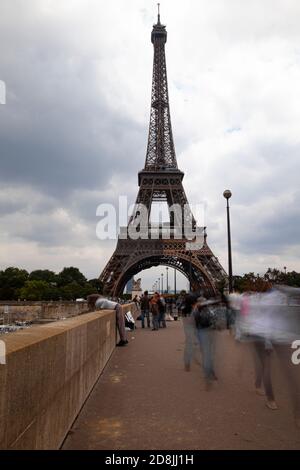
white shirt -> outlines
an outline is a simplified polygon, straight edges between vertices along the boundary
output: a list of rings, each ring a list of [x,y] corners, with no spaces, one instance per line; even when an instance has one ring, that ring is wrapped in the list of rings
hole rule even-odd
[[[111,301],[107,299],[103,298],[98,298],[95,304],[96,309],[103,309],[114,310],[118,304],[117,302]]]

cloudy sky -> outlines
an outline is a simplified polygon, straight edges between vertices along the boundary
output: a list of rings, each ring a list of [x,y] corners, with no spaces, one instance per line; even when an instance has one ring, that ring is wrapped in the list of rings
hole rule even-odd
[[[119,194],[126,195],[132,203],[137,193],[137,172],[144,166],[149,116],[153,50],[149,35],[156,17],[156,0],[0,0],[0,79],[6,83],[7,99],[0,111],[0,269],[14,264],[27,269],[48,268],[56,271],[74,264],[89,278],[98,276],[114,249],[116,241],[99,241],[96,236],[96,207],[102,203],[116,203]],[[166,47],[172,123],[179,168],[185,172],[184,185],[191,203],[205,203],[205,223],[208,228],[208,243],[227,269],[225,201],[222,195],[224,189],[231,188],[233,195],[231,202],[233,258],[234,273],[263,272],[270,266],[300,270],[300,194],[299,185],[300,163],[300,0],[185,0],[161,0],[161,20],[167,25],[168,39]],[[158,276],[154,273],[148,274],[148,283]]]

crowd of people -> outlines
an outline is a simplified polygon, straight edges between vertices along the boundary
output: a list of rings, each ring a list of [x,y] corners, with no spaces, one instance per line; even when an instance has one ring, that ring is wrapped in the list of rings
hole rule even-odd
[[[174,299],[165,298],[156,291],[152,296],[146,290],[140,298],[136,296],[133,300],[140,311],[141,328],[148,328],[157,331],[161,328],[166,328],[166,314],[170,313],[175,306],[175,312],[181,317],[185,336],[185,342],[183,359],[185,371],[190,371],[192,362],[200,351],[201,357],[200,361],[207,388],[210,389],[213,383],[217,381],[215,349],[218,341],[218,332],[227,329],[238,344],[245,344],[252,349],[254,378],[254,389],[258,395],[265,395],[267,408],[275,411],[278,407],[275,396],[272,366],[272,357],[276,354],[278,361],[285,376],[294,408],[297,425],[300,427],[300,289],[296,288],[266,284],[263,292],[249,292],[243,293],[235,292],[227,296],[223,295],[216,298],[206,298],[202,295],[182,291],[177,300],[175,305],[171,303]],[[124,346],[128,343],[124,318],[120,304],[96,295],[90,300],[97,309],[114,309],[116,313],[116,318],[120,339],[118,346]],[[298,346],[299,361],[295,363],[292,359],[293,349]]]
[[[152,321],[152,331],[157,331],[161,328],[166,328],[166,301],[164,297],[157,292],[155,292],[151,297],[148,292],[146,290],[139,300],[137,297],[132,300],[137,303],[141,311],[140,317],[141,323],[142,328],[145,328],[145,319],[149,329],[151,326],[151,319]]]
[[[273,382],[272,357],[275,353],[282,370],[286,378],[286,385],[289,390],[294,409],[297,426],[300,426],[300,355],[300,288],[266,285],[263,292],[249,292],[241,294],[237,292],[220,298],[210,299],[191,293],[181,295],[180,307],[185,336],[184,365],[186,371],[190,370],[192,360],[195,356],[195,348],[200,347],[203,371],[208,390],[217,379],[215,368],[215,351],[219,330],[229,329],[233,337],[239,344],[246,343],[252,349],[253,361],[253,369],[255,373],[254,387],[257,394],[266,396],[266,406],[273,411],[279,407],[276,402]],[[292,361],[293,350],[298,344],[299,350],[299,362]]]

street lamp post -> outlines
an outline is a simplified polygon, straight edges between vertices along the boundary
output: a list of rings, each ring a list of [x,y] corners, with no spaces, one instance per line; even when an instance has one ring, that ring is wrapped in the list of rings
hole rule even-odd
[[[231,198],[232,194],[230,190],[225,190],[223,194],[224,197],[227,201],[227,222],[228,242],[228,264],[229,284],[229,293],[232,293],[233,288],[232,269],[232,262],[231,241],[231,236],[230,223],[229,202],[230,197]]]
[[[192,260],[192,253],[190,249],[189,254],[189,289],[191,293],[192,289],[192,263],[191,258]]]
[[[167,285],[166,286],[166,291],[168,295],[168,269],[170,268],[166,267],[166,281]]]
[[[174,269],[174,290],[175,296],[177,292],[176,283],[176,269]]]
[[[161,273],[161,292],[163,295],[163,273]]]

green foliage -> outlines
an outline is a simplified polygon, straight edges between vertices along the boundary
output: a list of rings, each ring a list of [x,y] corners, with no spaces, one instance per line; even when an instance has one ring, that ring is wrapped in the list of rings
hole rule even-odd
[[[121,294],[120,298],[125,301],[127,301],[131,300],[132,296],[131,294],[130,294],[125,293]]]
[[[259,274],[255,275],[252,271],[242,276],[234,276],[234,289],[240,292],[250,291],[255,292],[265,292],[270,286],[270,284],[264,275],[262,278]]]
[[[69,283],[61,288],[60,291],[62,295],[62,297],[66,300],[74,300],[77,298],[81,298],[82,296],[82,292],[83,288],[77,282],[73,281],[74,282]]]
[[[293,271],[286,274],[286,284],[293,287],[300,287],[300,273],[298,273],[294,271]]]
[[[224,290],[227,285],[227,280],[225,277],[221,279],[217,284],[217,288],[218,290],[221,294],[224,293]]]
[[[97,278],[96,278],[88,281],[89,284],[94,288],[94,292],[97,292],[101,294],[103,293],[103,285],[101,281]]]
[[[294,287],[300,287],[300,274],[294,271],[286,273],[274,268],[268,268],[265,274],[261,276],[252,272],[245,274],[242,276],[234,276],[234,289],[241,292],[250,291],[257,291],[261,292],[266,290],[272,284],[283,284]]]
[[[19,290],[23,287],[29,276],[28,272],[26,270],[20,269],[14,267],[10,267],[5,270],[0,272],[0,298],[7,300],[14,300],[18,298]]]
[[[52,271],[45,269],[47,270],[36,270],[31,272],[29,276],[29,280],[36,281],[44,281],[50,284],[55,285],[56,285],[57,281],[57,275]]]
[[[47,282],[39,280],[28,280],[30,281],[26,281],[24,286],[20,289],[20,298],[23,300],[33,301],[44,300],[47,295],[49,287],[49,285]]]
[[[29,274],[26,270],[14,267],[10,267],[0,272],[0,300],[19,300],[17,299],[32,301],[49,300],[74,300],[78,298],[85,298],[90,294],[103,292],[103,286],[98,278],[87,281],[84,275],[75,267],[65,267],[58,275],[50,270],[37,270],[33,271]],[[233,277],[234,288],[240,292],[249,291],[265,291],[271,283],[284,284],[295,287],[300,287],[300,273],[293,271],[285,273],[275,268],[268,268],[265,274],[261,276],[252,272],[243,275]],[[224,279],[219,282],[218,286],[219,292],[223,291],[227,281]],[[128,300],[131,296],[122,293],[122,298]]]
[[[72,267],[66,267],[58,274],[48,270],[34,270],[30,274],[26,271],[18,268],[10,267],[4,271],[0,271],[0,300],[18,300],[39,301],[75,300],[78,298],[85,298],[89,295],[95,293],[102,293],[102,285],[98,279],[94,279],[87,281],[84,275],[80,272],[78,268]]]
[[[65,267],[57,276],[57,282],[58,286],[65,286],[74,282],[82,286],[87,282],[87,281],[84,275],[80,272],[78,268],[74,267]]]

